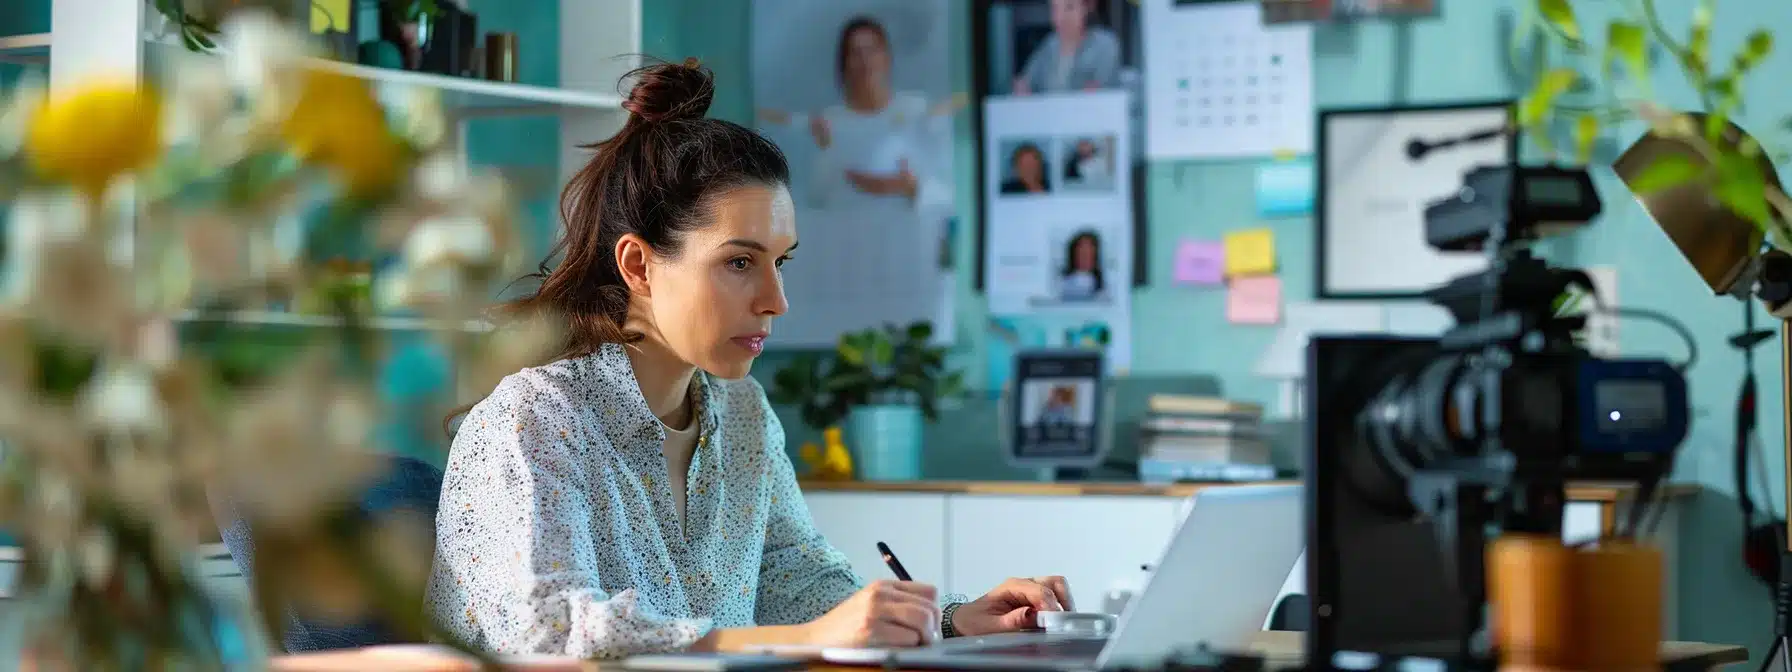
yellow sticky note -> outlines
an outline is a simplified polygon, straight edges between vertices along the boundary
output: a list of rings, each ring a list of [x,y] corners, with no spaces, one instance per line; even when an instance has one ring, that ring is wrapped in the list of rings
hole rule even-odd
[[[1275,249],[1273,231],[1267,228],[1259,228],[1234,231],[1226,233],[1223,239],[1225,255],[1225,272],[1226,276],[1253,275],[1273,273],[1275,269]]]

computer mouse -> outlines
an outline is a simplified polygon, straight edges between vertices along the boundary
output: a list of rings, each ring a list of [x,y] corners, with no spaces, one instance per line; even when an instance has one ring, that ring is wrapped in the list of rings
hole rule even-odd
[[[1037,614],[1037,620],[1041,629],[1050,634],[1069,634],[1095,636],[1107,635],[1112,632],[1117,621],[1116,617],[1110,614],[1091,612],[1041,611]]]

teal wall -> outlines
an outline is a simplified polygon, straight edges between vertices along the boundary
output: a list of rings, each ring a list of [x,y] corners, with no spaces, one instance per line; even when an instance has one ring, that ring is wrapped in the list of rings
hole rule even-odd
[[[1661,310],[1686,322],[1698,337],[1701,359],[1690,375],[1698,415],[1676,476],[1708,487],[1682,524],[1681,617],[1683,637],[1750,644],[1759,655],[1772,625],[1766,588],[1742,572],[1726,433],[1734,420],[1731,405],[1742,368],[1740,356],[1725,345],[1725,336],[1741,328],[1737,303],[1714,298],[1608,174],[1600,176],[1607,214],[1591,229],[1550,247],[1556,263],[1618,264],[1621,305]],[[1275,387],[1249,373],[1253,362],[1273,337],[1273,328],[1232,326],[1224,320],[1220,293],[1186,291],[1168,284],[1174,243],[1185,236],[1212,238],[1226,229],[1262,225],[1275,229],[1287,301],[1310,300],[1312,291],[1313,225],[1309,219],[1257,220],[1253,198],[1255,161],[1153,165],[1149,180],[1151,286],[1134,293],[1134,374],[1203,374],[1216,376],[1227,396],[1273,403]],[[1442,0],[1441,16],[1402,27],[1380,22],[1322,28],[1316,36],[1315,93],[1319,106],[1439,102],[1513,95],[1500,19],[1520,4],[1514,0]],[[738,0],[652,0],[649,5],[648,43],[659,57],[700,56],[717,71],[719,92],[714,114],[740,122],[749,120],[751,93],[747,78],[749,3]],[[1006,468],[993,456],[994,422],[984,413],[957,413],[929,432],[929,460],[929,474],[956,477],[1032,477]],[[1781,50],[1749,81],[1745,123],[1770,140],[1792,107],[1792,90],[1778,85],[1792,77],[1792,61]],[[1748,30],[1760,25],[1792,35],[1792,5],[1779,0],[1736,0],[1721,3],[1713,38],[1714,54],[1729,54]],[[960,359],[975,380],[981,375],[986,305],[967,280],[959,295]],[[1651,324],[1625,321],[1619,334],[1626,353],[1682,357],[1685,350],[1668,330]],[[1756,373],[1767,383],[1761,407],[1778,409],[1779,351],[1770,346],[1759,354]],[[1696,101],[1676,73],[1662,73],[1655,82],[1662,103],[1690,107]],[[969,90],[968,9],[953,46],[958,89]],[[1659,0],[1664,19],[1680,35],[1690,12],[1691,0]],[[960,174],[970,176],[972,147],[967,123],[961,123]],[[1630,4],[1581,1],[1574,4],[1596,19]],[[1773,446],[1778,444],[1782,424],[1771,411],[1762,417],[1762,437]],[[784,356],[766,356],[754,374],[767,381]],[[1778,502],[1782,460],[1776,453],[1767,459]],[[794,444],[813,434],[785,415]],[[960,188],[961,202],[973,202],[971,177]],[[1632,127],[1619,134],[1626,143],[1641,131]],[[969,233],[959,244],[970,255]]]
[[[1687,638],[1746,643],[1759,653],[1771,627],[1765,588],[1741,572],[1726,433],[1733,420],[1730,404],[1741,369],[1740,357],[1723,342],[1740,324],[1735,303],[1712,298],[1635,205],[1603,175],[1607,214],[1592,229],[1554,247],[1557,263],[1616,264],[1622,269],[1619,293],[1623,305],[1661,310],[1687,322],[1699,340],[1701,359],[1690,375],[1698,417],[1676,475],[1707,487],[1682,524],[1682,635]],[[1310,219],[1255,220],[1252,161],[1153,165],[1149,177],[1152,286],[1135,293],[1135,374],[1197,374],[1215,376],[1228,396],[1273,402],[1274,387],[1248,370],[1273,335],[1273,329],[1227,325],[1219,294],[1187,292],[1168,285],[1169,256],[1176,240],[1185,236],[1211,237],[1227,229],[1263,224],[1276,230],[1288,301],[1310,299],[1312,250]],[[1436,102],[1513,94],[1503,61],[1505,45],[1497,27],[1516,0],[1443,0],[1443,14],[1402,29],[1382,22],[1322,29],[1316,38],[1316,98],[1322,106]],[[747,76],[749,4],[741,0],[646,0],[646,52],[664,58],[702,57],[720,78],[714,115],[746,122],[752,99]],[[1032,475],[1006,468],[994,450],[994,420],[986,405],[972,404],[929,431],[928,474],[946,478],[1026,478]],[[557,144],[592,138],[559,138],[556,125],[540,120],[483,121],[473,132],[477,158],[514,167],[527,178],[552,169]],[[516,30],[523,37],[522,78],[533,83],[552,83],[557,75],[557,16],[520,11],[541,4],[477,0],[483,25]],[[1792,90],[1771,86],[1792,77],[1792,61],[1777,53],[1749,83],[1746,123],[1769,140],[1783,140],[1769,131],[1792,107]],[[1785,34],[1792,30],[1792,6],[1780,0],[1734,0],[1722,4],[1714,36],[1715,54],[1729,53],[1748,29],[1761,24]],[[976,379],[982,373],[984,302],[966,280],[959,297],[959,361]],[[1683,351],[1670,332],[1650,324],[1625,322],[1620,333],[1626,352],[1680,357]],[[0,35],[47,29],[47,2],[0,2]],[[432,373],[426,358],[396,358],[417,373],[393,377],[396,394],[428,398]],[[1761,352],[1756,371],[1765,383],[1762,407],[1778,408],[1778,350],[1770,347]],[[553,223],[551,186],[537,185],[525,209],[542,236]],[[957,88],[969,89],[967,21],[959,21],[954,46]],[[1656,79],[1657,93],[1672,105],[1691,106],[1691,95],[1677,76],[1668,73]],[[1691,0],[1661,0],[1662,12],[1674,28],[1684,25]],[[961,121],[960,173],[968,176],[972,158],[968,121]],[[1762,437],[1772,445],[1782,434],[1777,414],[1762,417]],[[773,352],[755,372],[764,380],[789,354]],[[786,416],[793,445],[813,435]],[[1582,11],[1610,11],[1625,4],[1581,1]],[[973,184],[968,177],[960,189],[960,202],[972,202]],[[1782,474],[1782,459],[1776,453],[1767,459],[1771,474]],[[971,254],[971,227],[965,227],[960,249]],[[1778,502],[1782,480],[1775,477],[1773,499]],[[1624,142],[1640,131],[1627,128]]]

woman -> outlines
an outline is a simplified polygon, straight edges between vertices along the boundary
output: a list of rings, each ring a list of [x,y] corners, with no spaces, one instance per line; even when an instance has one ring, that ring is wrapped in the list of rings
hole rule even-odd
[[[944,143],[951,115],[965,103],[962,95],[931,106],[922,94],[895,90],[892,81],[892,54],[887,30],[876,19],[861,16],[849,20],[840,31],[835,56],[836,74],[844,102],[807,116],[808,131],[818,150],[808,185],[814,205],[825,208],[850,208],[864,203],[899,202],[936,221],[951,216],[953,195],[948,173],[949,147]],[[789,113],[765,109],[760,114],[767,122],[780,125],[802,122]]]
[[[1111,176],[1106,153],[1099,150],[1095,141],[1087,138],[1076,141],[1071,159],[1065,162],[1065,177],[1067,183],[1094,188],[1105,186]]]
[[[783,432],[759,385],[746,375],[786,306],[780,269],[797,245],[785,158],[773,144],[742,126],[703,117],[713,98],[713,80],[693,62],[644,68],[626,104],[628,122],[567,185],[561,202],[566,229],[533,295],[505,306],[515,316],[550,314],[569,325],[560,359],[510,375],[466,414],[454,439],[444,481],[429,602],[432,616],[452,633],[493,652],[609,657],[678,650],[731,651],[782,644],[864,647],[911,646],[929,642],[935,632],[967,635],[1020,629],[1033,623],[1036,611],[1067,608],[1069,593],[1061,577],[1009,581],[979,600],[938,608],[932,586],[883,580],[866,585],[814,529],[785,451]]]
[[[1085,91],[1115,88],[1121,86],[1120,78],[1122,49],[1118,38],[1106,27],[1089,23],[1095,0],[1049,0],[1053,30],[1033,51],[1012,83],[1012,93],[1017,96],[1039,93]]]
[[[1105,285],[1101,263],[1100,239],[1094,231],[1082,231],[1068,241],[1065,256],[1065,265],[1061,273],[1059,283],[1059,298],[1065,301],[1088,301],[1104,296]]]
[[[1048,192],[1050,187],[1047,177],[1046,161],[1043,152],[1038,146],[1031,143],[1023,143],[1012,151],[1009,160],[1012,177],[1002,183],[1000,190],[1001,194],[1036,194]]]

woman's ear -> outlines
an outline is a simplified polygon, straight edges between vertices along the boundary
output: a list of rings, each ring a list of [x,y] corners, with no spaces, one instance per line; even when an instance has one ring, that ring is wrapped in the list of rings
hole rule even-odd
[[[641,237],[631,233],[620,237],[616,243],[614,253],[619,273],[631,294],[643,297],[650,296],[650,286],[648,275],[652,253],[651,249]]]

